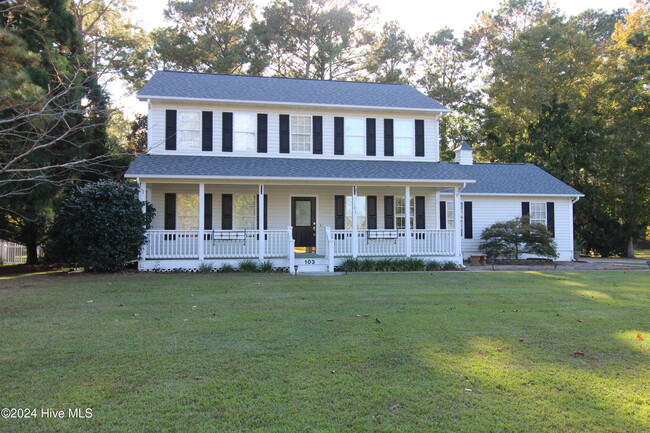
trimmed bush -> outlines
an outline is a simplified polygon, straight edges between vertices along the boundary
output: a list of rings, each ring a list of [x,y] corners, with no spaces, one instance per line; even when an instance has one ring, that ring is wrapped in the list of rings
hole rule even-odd
[[[430,261],[428,261],[425,266],[425,269],[428,271],[437,271],[441,270],[443,265],[439,262],[434,260]]]
[[[452,261],[447,261],[442,264],[442,270],[446,270],[450,271],[453,270],[457,270],[459,269],[459,265],[456,263]]]
[[[74,188],[56,209],[54,222],[50,232],[51,243],[46,246],[49,258],[72,266],[100,272],[113,272],[121,270],[125,264],[139,259],[141,250],[146,241],[145,231],[150,227],[154,212],[150,204],[138,200],[139,190],[136,184],[111,181],[101,181]],[[142,212],[145,205],[147,212]]]
[[[214,271],[214,263],[212,262],[203,262],[199,265],[198,269],[198,273],[210,273]]]
[[[239,261],[238,268],[239,272],[245,272],[249,273],[258,272],[259,268],[257,262],[256,262],[252,260],[245,260],[240,262]]]
[[[487,228],[482,232],[481,237],[482,241],[479,247],[480,251],[485,254],[490,258],[519,259],[521,254],[530,254],[536,256],[552,258],[558,257],[555,243],[551,234],[544,225],[537,223],[530,223],[529,217],[520,217],[504,222],[498,222]]]
[[[224,263],[218,270],[218,272],[224,273],[228,273],[233,272],[236,270],[233,266],[228,263]]]

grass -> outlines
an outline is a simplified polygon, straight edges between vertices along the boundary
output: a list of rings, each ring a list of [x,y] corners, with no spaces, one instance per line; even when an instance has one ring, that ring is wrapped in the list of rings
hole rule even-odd
[[[224,431],[231,432],[650,432],[650,321],[650,271],[568,273],[476,273],[362,274],[325,277],[295,276],[284,274],[199,274],[45,275],[0,277],[0,406],[63,409],[92,407],[92,419],[0,419],[1,432],[123,432],[127,431],[184,432]]]

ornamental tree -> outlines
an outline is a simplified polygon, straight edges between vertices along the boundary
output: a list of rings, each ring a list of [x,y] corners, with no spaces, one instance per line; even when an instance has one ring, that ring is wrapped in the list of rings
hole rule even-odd
[[[544,225],[537,223],[531,223],[529,217],[520,217],[504,222],[498,222],[485,229],[480,236],[482,241],[479,247],[480,251],[492,258],[496,258],[519,259],[521,254],[527,254],[544,257],[553,258],[558,257],[555,244],[552,233],[548,231]]]

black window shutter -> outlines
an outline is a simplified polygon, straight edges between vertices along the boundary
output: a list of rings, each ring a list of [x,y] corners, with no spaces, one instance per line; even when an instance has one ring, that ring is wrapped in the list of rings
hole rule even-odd
[[[257,153],[267,153],[268,133],[268,114],[257,113]]]
[[[555,219],[554,202],[547,202],[546,205],[546,210],[547,216],[546,214],[547,222],[547,230],[551,232],[554,238],[555,236]]]
[[[446,205],[446,201],[441,200],[439,203],[439,215],[440,229],[443,230],[447,229],[447,218]]]
[[[521,207],[522,205],[522,217],[529,217],[530,215],[530,202],[522,202]]]
[[[366,152],[367,156],[376,156],[376,119],[372,118],[366,118]]]
[[[290,153],[290,116],[282,114],[279,117],[279,153]]]
[[[233,230],[233,194],[222,194],[222,230]]]
[[[464,239],[473,239],[473,228],[472,201],[465,201],[464,204]]]
[[[415,157],[425,157],[425,151],[424,128],[424,120],[415,120]]]
[[[213,111],[202,111],[202,151],[213,151]]]
[[[204,194],[204,230],[213,230],[213,194]]]
[[[384,228],[388,230],[394,229],[394,196],[384,196]]]
[[[394,156],[394,146],[393,123],[393,119],[384,119],[384,156]]]
[[[164,230],[176,230],[176,194],[172,193],[165,193],[165,206]]]
[[[335,195],[335,229],[345,229],[345,196],[339,195]]]
[[[229,112],[222,112],[222,152],[233,152],[233,113]]]
[[[323,116],[313,116],[312,120],[313,126],[313,154],[323,154]]]
[[[165,150],[176,150],[177,124],[177,110],[166,110],[165,136]]]
[[[425,229],[426,222],[425,217],[425,196],[415,196],[415,229]]]
[[[344,117],[334,117],[334,155],[344,155]]]
[[[264,223],[264,230],[268,230],[268,195],[264,193],[264,217],[263,215],[264,220],[263,225]],[[259,205],[259,195],[257,195],[257,207],[258,213],[260,208]],[[256,222],[256,226],[258,230],[259,228],[259,217]]]
[[[367,196],[366,202],[367,204],[367,229],[377,229],[377,196]]]

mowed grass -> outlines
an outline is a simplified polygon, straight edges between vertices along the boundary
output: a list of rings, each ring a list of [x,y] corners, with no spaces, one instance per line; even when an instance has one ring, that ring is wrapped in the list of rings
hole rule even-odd
[[[650,271],[568,273],[462,273],[363,274],[320,277],[310,276],[234,274],[158,274],[9,276],[0,278],[0,407],[39,408],[37,419],[0,419],[1,432],[342,432],[650,432]],[[42,419],[40,408],[63,409],[92,407],[92,419]]]

